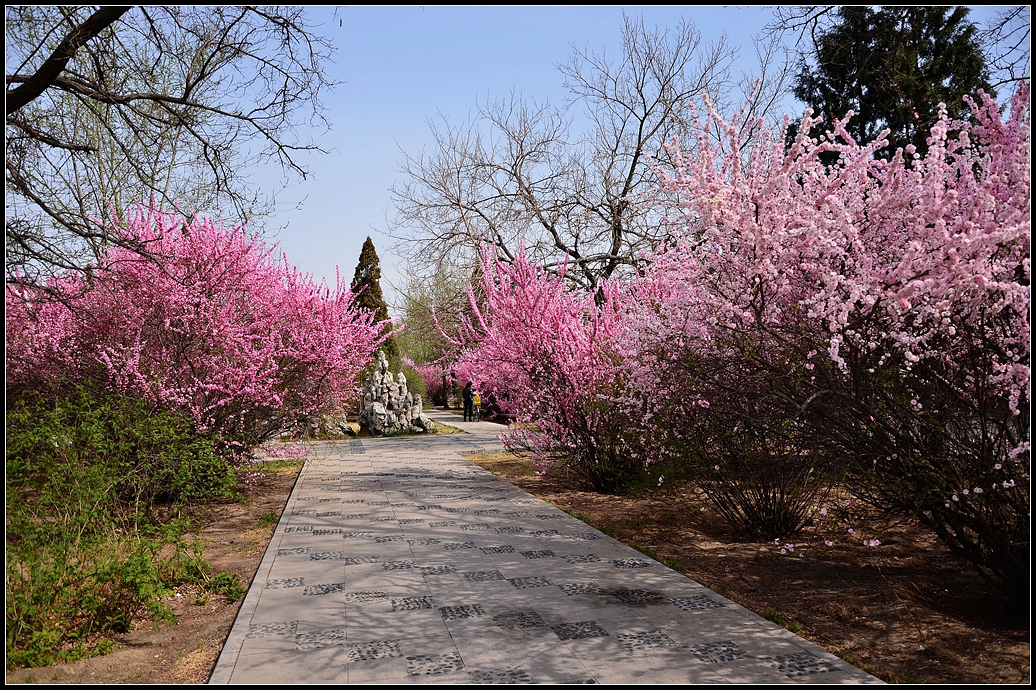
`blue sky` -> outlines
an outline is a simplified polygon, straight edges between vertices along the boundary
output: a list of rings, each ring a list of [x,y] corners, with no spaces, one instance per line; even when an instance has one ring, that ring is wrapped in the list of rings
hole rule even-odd
[[[301,269],[333,285],[336,264],[347,279],[351,278],[364,239],[370,234],[381,257],[385,295],[391,301],[405,271],[391,251],[392,240],[384,234],[393,211],[389,189],[403,179],[398,167],[404,151],[416,153],[431,142],[427,121],[442,115],[453,121],[465,121],[486,98],[504,97],[514,91],[527,97],[561,104],[566,94],[556,64],[567,60],[574,46],[613,51],[621,47],[622,7],[431,7],[313,7],[309,17],[338,50],[325,76],[341,83],[324,101],[332,131],[319,136],[319,144],[330,153],[306,155],[300,159],[312,174],[304,181],[290,178],[285,188],[279,169],[257,170],[251,179],[267,192],[276,192],[277,210],[267,221],[267,235]],[[642,15],[647,26],[674,27],[682,17],[694,23],[706,41],[727,40],[742,53],[734,71],[752,72],[757,64],[752,40],[772,18],[770,9],[737,7],[638,7],[627,10],[630,15]],[[972,19],[980,23],[992,11],[982,8],[973,11]],[[786,110],[799,115],[802,106],[789,97]]]

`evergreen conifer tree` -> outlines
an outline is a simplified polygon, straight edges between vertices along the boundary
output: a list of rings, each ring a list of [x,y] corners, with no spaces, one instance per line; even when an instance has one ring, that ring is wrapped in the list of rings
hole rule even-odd
[[[850,108],[855,113],[846,130],[859,142],[872,141],[886,127],[890,128],[889,145],[881,154],[890,158],[898,147],[913,144],[922,155],[927,150],[926,135],[938,118],[938,103],[945,103],[950,118],[960,118],[967,110],[962,96],[975,95],[980,88],[995,96],[989,83],[988,70],[976,27],[968,18],[969,10],[963,7],[847,6],[839,9],[835,23],[815,35],[813,53],[802,58],[792,93],[830,122],[832,118],[843,119]]]
[[[378,321],[384,321],[390,318],[387,307],[380,284],[381,275],[380,262],[372,239],[368,236],[362,248],[351,285],[352,291],[360,294],[356,302],[358,307],[375,313]],[[393,339],[389,338],[382,347],[390,359],[397,355],[397,349]]]

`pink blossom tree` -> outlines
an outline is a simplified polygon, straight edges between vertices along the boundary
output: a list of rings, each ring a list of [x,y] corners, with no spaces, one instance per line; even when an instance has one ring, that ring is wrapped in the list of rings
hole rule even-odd
[[[199,217],[188,223],[156,209],[141,208],[127,216],[119,230],[148,245],[149,259],[114,246],[91,276],[74,275],[51,282],[48,299],[25,288],[8,286],[6,303],[8,390],[91,382],[186,415],[229,440],[251,446],[308,417],[333,410],[352,396],[355,376],[387,334],[386,324],[374,322],[374,316],[354,309],[354,295],[340,278],[334,290],[316,284],[243,230]]]
[[[938,120],[922,157],[909,146],[886,161],[874,156],[886,141],[856,142],[837,120],[826,128],[807,111],[792,142],[769,138],[752,123],[724,122],[712,108],[701,122],[694,155],[673,151],[676,167],[666,179],[665,190],[680,199],[670,218],[673,243],[651,256],[646,274],[588,296],[565,289],[563,278],[519,259],[509,266],[486,259],[483,308],[477,305],[461,338],[457,370],[516,406],[519,422],[507,443],[532,449],[544,467],[561,457],[600,488],[614,489],[616,476],[653,460],[685,458],[695,466],[699,483],[728,519],[756,537],[793,534],[834,481],[882,509],[912,513],[1008,594],[1028,596],[1029,433],[1030,125],[1028,85],[1021,85],[1005,120],[990,97],[971,103],[971,121]]]
[[[754,434],[812,464],[824,453],[835,453],[855,477],[847,486],[881,507],[912,512],[1010,594],[1027,596],[1029,444],[1030,121],[1027,84],[1015,96],[1006,122],[990,97],[972,103],[973,121],[953,123],[943,116],[930,134],[928,151],[922,158],[909,147],[885,162],[872,154],[886,142],[855,143],[839,121],[825,130],[808,112],[791,144],[756,136],[751,150],[742,150],[742,123],[725,123],[712,109],[701,128],[694,157],[675,152],[677,166],[665,184],[681,201],[672,222],[679,241],[658,254],[635,292],[644,297],[632,317],[640,334],[642,381],[649,400],[670,401],[674,383],[701,397],[702,405],[666,408],[671,419],[681,418],[698,450],[709,450],[738,432]],[[737,400],[738,389],[755,400]]]
[[[626,483],[642,464],[637,435],[632,430],[623,398],[624,390],[620,332],[624,323],[617,290],[604,284],[597,298],[566,286],[563,268],[558,274],[532,265],[522,253],[513,264],[505,264],[485,254],[480,300],[471,289],[471,313],[454,344],[459,348],[455,369],[460,380],[470,380],[485,393],[492,394],[505,409],[514,409],[517,421],[505,439],[508,448],[530,450],[542,469],[560,465],[573,469],[600,491],[614,491]]]
[[[420,364],[408,364],[404,359],[404,364],[413,368],[421,376],[425,383],[428,400],[437,404],[445,405],[447,402],[447,391],[444,383],[447,377],[444,364],[436,361]]]

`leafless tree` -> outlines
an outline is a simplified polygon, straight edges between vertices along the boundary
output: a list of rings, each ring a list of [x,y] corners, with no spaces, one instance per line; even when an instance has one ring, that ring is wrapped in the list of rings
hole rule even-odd
[[[980,35],[987,52],[990,67],[996,76],[993,86],[997,88],[1001,85],[1031,79],[1031,6],[1010,6],[997,13]]]
[[[477,274],[438,274],[425,277],[410,276],[405,285],[398,293],[401,297],[397,310],[405,327],[397,337],[400,351],[419,363],[424,363],[439,360],[453,348],[447,339],[458,340],[462,328],[461,319],[465,316],[472,317],[469,296],[466,289],[469,280],[476,282],[481,275]]]
[[[241,223],[266,210],[268,199],[250,189],[242,171],[261,163],[277,164],[283,172],[306,176],[297,153],[320,148],[298,134],[301,125],[325,125],[319,97],[331,85],[321,71],[333,49],[306,21],[302,8],[186,7],[7,6],[6,13],[6,275],[8,282],[39,284],[53,273],[83,270],[96,260],[100,248],[109,243],[134,244],[110,232],[111,210],[154,199],[169,210],[176,203],[185,215],[193,208]]]
[[[803,43],[808,42],[814,50],[819,44],[820,36],[827,27],[837,11],[838,6],[777,6],[774,10],[774,20],[765,27],[764,34],[769,37],[783,40],[786,34],[790,34],[794,39],[795,48],[801,49]]]
[[[658,184],[651,163],[667,161],[666,143],[686,129],[689,102],[709,93],[717,99],[733,85],[729,69],[735,53],[724,40],[708,45],[692,24],[684,22],[671,31],[646,28],[642,19],[626,18],[619,55],[575,49],[569,61],[558,66],[570,96],[562,108],[517,97],[479,105],[477,116],[462,125],[444,119],[430,126],[433,139],[429,152],[406,154],[401,166],[406,180],[393,189],[398,218],[391,230],[413,265],[434,273],[471,272],[481,245],[493,247],[503,260],[512,260],[522,245],[530,257],[551,267],[567,261],[570,277],[587,290],[594,290],[602,279],[637,266],[642,253],[666,239],[666,230],[656,197]],[[763,103],[773,89],[756,89]]]

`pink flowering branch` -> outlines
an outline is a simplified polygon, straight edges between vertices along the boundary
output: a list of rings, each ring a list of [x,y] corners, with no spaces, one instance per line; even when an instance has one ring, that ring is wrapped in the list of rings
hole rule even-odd
[[[75,276],[54,280],[48,291],[65,296],[63,300],[39,300],[24,287],[7,287],[8,390],[45,385],[59,386],[88,381],[187,415],[202,427],[253,444],[298,421],[336,408],[352,397],[355,376],[386,336],[386,326],[354,307],[354,296],[340,278],[334,289],[315,283],[237,226],[229,228],[204,217],[187,223],[153,208],[139,208],[126,217],[118,231],[148,245],[153,261],[116,246],[108,250],[91,279]]]
[[[603,284],[599,299],[573,290],[565,283],[564,271],[553,273],[532,265],[522,252],[513,263],[500,263],[485,253],[482,290],[484,303],[480,304],[469,287],[471,316],[463,320],[454,367],[460,379],[473,381],[483,392],[492,394],[504,407],[515,410],[517,422],[506,438],[508,447],[530,449],[544,470],[555,461],[575,468],[597,487],[610,491],[638,466],[638,455],[620,398],[622,387],[618,342],[623,323],[616,289]]]

